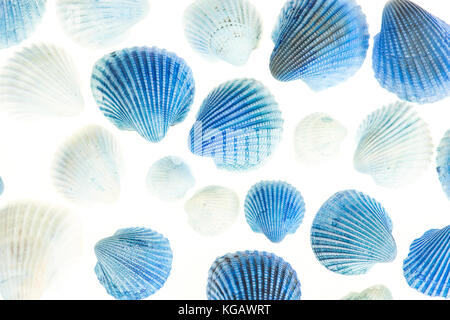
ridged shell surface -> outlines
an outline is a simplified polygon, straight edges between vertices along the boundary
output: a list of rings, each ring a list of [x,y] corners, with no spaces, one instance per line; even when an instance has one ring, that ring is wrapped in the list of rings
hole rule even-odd
[[[22,49],[14,54],[7,62],[0,74],[0,98],[2,102],[0,108],[20,118],[32,118],[38,116],[73,116],[78,114],[84,109],[84,102],[81,92],[79,79],[75,64],[72,58],[65,49],[51,44],[39,43]]]
[[[262,23],[259,15],[254,6],[248,0],[197,0],[186,9],[184,16],[184,26],[186,36],[191,46],[198,52],[207,57],[221,59],[234,65],[240,66],[246,63],[253,49],[257,47],[261,36],[262,28]]]
[[[393,300],[392,294],[388,288],[382,285],[375,285],[359,293],[355,292],[350,293],[341,300]]]
[[[299,227],[303,219],[305,211],[305,206],[303,198],[300,192],[294,186],[282,181],[262,181],[251,187],[247,194],[244,205],[244,209],[247,222],[254,232],[263,233],[271,242],[281,242],[287,234],[293,234]]]
[[[172,252],[169,241],[165,237],[150,229],[138,227],[118,230],[113,236],[100,240],[95,246],[95,253],[98,261],[95,267],[95,272],[99,281],[105,288],[108,294],[119,300],[137,300],[146,298],[162,288],[169,276],[172,266]]]
[[[428,296],[438,296],[446,298],[450,298],[450,225],[440,229],[432,229],[428,231],[421,237],[412,242],[409,253],[403,264],[403,269],[405,278],[409,286]]]
[[[381,204],[374,199],[360,192],[353,190],[345,190],[337,193],[327,200],[322,206],[314,219],[311,231],[311,243],[313,251],[320,263],[331,271],[345,275],[352,275],[365,274],[375,263],[384,263],[393,261],[396,256],[396,245],[392,234],[392,224],[390,218]]]
[[[433,151],[433,147],[430,132],[427,125],[412,107],[403,102],[398,102],[377,110],[368,116],[358,129],[357,140],[358,145],[354,155],[354,167],[360,172],[370,175],[378,185],[386,187],[397,188],[415,182],[430,164]]]
[[[55,156],[52,170],[52,174],[54,185],[58,192],[67,199],[73,202],[87,205],[99,203],[112,203],[118,199],[120,192],[120,176],[122,169],[122,155],[120,146],[113,135],[103,128],[95,125],[91,125],[83,128],[67,140],[58,151]]]
[[[94,98],[104,115],[121,130],[134,130],[150,142],[158,142],[162,140],[170,127],[179,123],[184,120],[193,102],[195,87],[192,71],[185,61],[174,54],[163,49],[143,47],[135,47],[119,50],[105,56],[95,64],[91,80],[91,87]]]
[[[242,171],[257,167],[261,164],[273,153],[281,138],[283,127],[283,121],[279,107],[269,90],[261,83],[253,79],[236,79],[222,84],[211,92],[204,101],[197,115],[197,119],[190,132],[188,142],[191,152],[197,155],[212,158],[217,167],[228,170]]]
[[[270,61],[270,69],[273,76],[280,81],[289,81],[301,79],[311,88],[316,91],[325,89],[336,85],[347,80],[357,72],[363,63],[367,53],[369,36],[366,18],[354,0],[289,0],[280,13],[277,24],[271,36],[275,45]]]
[[[301,296],[301,285],[296,272],[289,263],[272,253],[256,251],[247,251],[243,252],[230,253],[216,259],[209,270],[207,286],[207,296],[208,300],[300,300]]]
[[[422,104],[431,103],[446,98],[450,92],[450,25],[436,17],[412,2],[407,0],[392,0],[387,2],[383,12],[383,17],[381,31],[374,39],[373,66],[376,78],[382,87],[397,95],[400,99]]]
[[[450,200],[450,131],[449,129],[441,140],[437,151],[436,166],[440,182],[445,193]]]

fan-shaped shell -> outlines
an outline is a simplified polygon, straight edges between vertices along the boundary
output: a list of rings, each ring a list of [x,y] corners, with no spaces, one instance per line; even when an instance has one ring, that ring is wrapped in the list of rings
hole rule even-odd
[[[392,0],[387,2],[383,12],[383,19],[380,33],[374,38],[373,65],[375,76],[382,87],[397,95],[400,99],[423,104],[430,103],[443,99],[450,94],[450,26],[412,2],[407,0]]]
[[[440,143],[437,151],[437,155],[436,162],[438,175],[444,191],[448,198],[450,199],[450,129],[445,134]]]
[[[71,201],[84,204],[103,203],[111,203],[118,199],[120,191],[120,176],[122,169],[122,156],[120,147],[114,136],[103,128],[95,125],[85,127],[68,139],[56,154],[53,165],[53,181],[56,188],[59,193],[66,198]]]
[[[207,57],[215,58],[219,58],[234,65],[240,66],[246,63],[253,49],[256,48],[260,39],[262,30],[262,23],[259,15],[254,6],[248,0],[197,0],[186,9],[184,16],[185,34],[191,46],[198,52]]]
[[[382,285],[375,285],[359,293],[355,292],[350,293],[341,300],[393,300],[392,294],[388,288]]]
[[[425,171],[431,161],[433,147],[430,133],[427,125],[411,107],[402,101],[377,110],[368,116],[359,129],[357,136],[358,145],[354,155],[354,167],[359,171],[370,175],[378,185],[389,187],[400,187],[413,182]]]
[[[173,156],[167,156],[155,162],[151,167],[147,175],[147,187],[151,193],[158,197],[159,199],[167,201],[174,201],[183,198],[187,191],[194,186],[195,181],[190,168],[181,158]]]
[[[300,192],[294,186],[282,181],[263,181],[254,185],[248,192],[245,200],[244,209],[247,221],[253,231],[265,234],[267,238],[273,242],[281,242],[287,234],[293,234],[299,227],[303,219],[305,210],[305,206],[303,198]]]
[[[0,295],[5,299],[39,299],[49,286],[54,275],[68,262],[80,254],[81,248],[80,240],[81,236],[80,224],[73,214],[67,209],[37,202],[21,201],[20,202],[10,203],[0,210]]]
[[[95,64],[91,80],[91,86],[94,98],[104,115],[120,129],[137,131],[142,137],[152,142],[158,142],[162,140],[170,127],[179,123],[184,120],[193,102],[195,87],[192,71],[185,61],[174,54],[163,49],[143,47],[134,47],[119,50],[105,56]]]
[[[0,74],[0,90],[1,108],[19,117],[45,116],[49,115],[58,116],[71,116],[79,114],[84,106],[83,98],[81,92],[78,74],[72,57],[63,48],[50,44],[39,43],[22,49],[14,54],[7,62]]]
[[[195,195],[186,202],[184,208],[188,216],[188,223],[195,231],[203,235],[210,236],[218,235],[224,232],[232,226],[236,221],[239,210],[239,199],[237,195],[234,191],[224,187],[218,186],[208,186],[195,193]]]
[[[299,122],[295,130],[294,137],[294,146],[297,160],[303,164],[312,165],[316,165],[328,161],[339,154],[341,144],[347,135],[347,130],[341,123],[324,113],[317,112],[309,115]]]
[[[367,53],[369,34],[365,16],[354,0],[289,0],[281,11],[277,24],[271,36],[275,45],[270,61],[270,69],[273,76],[280,81],[289,81],[301,79],[314,90],[322,90],[336,85],[348,79],[356,73],[364,62]]]
[[[255,251],[247,251],[243,252],[230,253],[216,259],[209,270],[207,288],[207,296],[209,300],[300,300],[301,294],[301,285],[296,273],[289,263],[272,253]]]
[[[263,84],[253,79],[238,79],[223,83],[211,92],[204,101],[197,115],[197,119],[190,132],[188,144],[192,153],[201,156],[212,157],[217,167],[229,170],[247,170],[256,167],[262,163],[271,155],[281,139],[283,121],[281,117],[281,112],[273,96]]]
[[[392,224],[390,218],[381,204],[374,199],[360,192],[353,190],[346,190],[335,194],[324,203],[314,219],[311,231],[311,243],[313,251],[320,263],[331,271],[346,275],[365,274],[371,267],[377,263],[394,261],[396,254],[396,245],[392,235]]]
[[[409,286],[428,296],[438,296],[450,299],[450,225],[440,229],[432,229],[428,231],[421,237],[412,242],[409,253],[403,264],[403,269],[405,278]]]
[[[95,267],[95,272],[99,281],[105,288],[108,294],[117,299],[124,300],[137,300],[145,298],[153,294],[163,287],[170,273],[172,265],[172,252],[169,241],[162,235],[150,229],[137,227],[133,228],[120,229],[113,236],[100,240],[95,246],[95,253],[98,261]]]

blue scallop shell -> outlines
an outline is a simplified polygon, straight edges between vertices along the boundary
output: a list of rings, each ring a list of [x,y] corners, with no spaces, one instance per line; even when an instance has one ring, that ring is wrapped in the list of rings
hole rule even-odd
[[[173,53],[154,47],[135,47],[123,49],[109,54],[98,61],[94,67],[91,82],[91,87],[94,98],[104,115],[121,130],[134,130],[147,140],[153,142],[158,142],[162,140],[170,127],[183,121],[189,111],[194,99],[195,85],[191,69],[183,60]]]
[[[207,287],[207,296],[209,300],[300,300],[301,294],[301,284],[297,277],[296,271],[292,268],[290,264],[274,254],[265,252],[253,251],[230,253],[216,259],[211,267],[209,271]]]
[[[396,245],[392,234],[392,223],[384,208],[374,199],[360,192],[353,190],[346,190],[335,194],[324,203],[314,219],[311,231],[311,245],[316,257],[325,267],[334,272],[346,275],[353,275],[364,274],[376,263],[393,261],[396,256]]]
[[[435,102],[448,96],[450,92],[450,47],[450,29],[449,25],[412,2],[407,0],[391,0],[386,5],[383,12],[383,19],[380,33],[374,38],[373,65],[375,76],[382,87],[394,93],[401,99],[422,104]]]
[[[436,162],[438,175],[444,191],[450,200],[450,129],[445,134],[440,143],[437,151],[437,155]]]
[[[30,36],[40,22],[45,11],[46,0],[0,0],[0,49],[10,47],[21,42]]]
[[[191,152],[199,156],[212,157],[217,167],[229,170],[247,170],[256,167],[262,163],[271,155],[281,139],[283,122],[278,105],[269,90],[261,83],[253,79],[236,79],[222,84],[211,92],[204,101],[197,115],[197,119],[190,132],[188,142]]]
[[[364,62],[367,53],[369,36],[368,27],[365,16],[354,0],[289,0],[284,7],[272,35],[275,46],[270,61],[270,69],[273,76],[280,81],[289,81],[301,79],[314,90],[322,90],[336,85],[347,80],[357,72]]]
[[[450,298],[450,225],[440,229],[432,229],[428,231],[421,237],[412,242],[409,253],[403,264],[404,276],[409,286],[429,296],[438,296],[446,298]]]
[[[245,213],[247,221],[253,231],[265,234],[267,238],[273,242],[281,242],[287,234],[294,234],[304,218],[305,206],[303,198],[300,192],[294,186],[282,181],[263,181],[254,185],[247,194],[244,206]]]
[[[145,298],[153,294],[161,288],[165,283],[170,273],[172,265],[172,251],[168,240],[160,234],[149,229],[138,227],[134,228],[119,229],[113,236],[100,240],[95,246],[95,252],[98,261],[95,267],[95,272],[100,283],[105,287],[106,291],[116,299],[125,300],[136,300]]]

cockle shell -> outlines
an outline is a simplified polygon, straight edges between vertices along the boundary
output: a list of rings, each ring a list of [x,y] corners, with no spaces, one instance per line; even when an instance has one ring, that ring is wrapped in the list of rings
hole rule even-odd
[[[450,199],[450,129],[445,134],[441,141],[437,150],[437,154],[436,163],[438,175],[444,191],[448,198]]]
[[[388,288],[382,285],[375,285],[359,293],[356,292],[352,292],[345,296],[342,300],[393,300],[392,294]]]

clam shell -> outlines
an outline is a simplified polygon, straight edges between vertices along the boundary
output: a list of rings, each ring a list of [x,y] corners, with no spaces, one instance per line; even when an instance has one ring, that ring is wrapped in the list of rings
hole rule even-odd
[[[254,6],[248,0],[197,0],[186,9],[184,16],[184,23],[185,33],[189,43],[195,51],[200,52],[204,57],[218,58],[237,66],[244,65],[248,60],[251,53],[258,45],[261,36],[262,28],[262,23],[259,15]]]
[[[325,89],[336,85],[347,80],[357,72],[364,62],[367,53],[369,36],[368,27],[365,16],[354,0],[289,0],[280,13],[277,24],[271,36],[275,45],[270,61],[270,69],[273,76],[279,81],[289,81],[301,79],[311,88],[316,91]]]
[[[105,288],[108,294],[117,299],[124,300],[137,300],[146,298],[162,288],[169,276],[172,266],[172,252],[169,241],[162,235],[150,229],[137,227],[133,228],[120,229],[113,236],[100,240],[95,246],[95,253],[98,261],[95,267],[95,272],[99,281]]]
[[[95,64],[91,80],[92,93],[100,109],[107,118],[121,130],[134,130],[150,142],[158,142],[162,140],[170,127],[179,123],[184,120],[193,102],[195,87],[192,71],[185,61],[174,54],[163,49],[143,47],[135,47],[119,50],[105,56]]]
[[[393,300],[392,294],[388,288],[382,285],[375,285],[359,293],[356,292],[352,292],[340,300]]]
[[[272,253],[255,251],[247,251],[243,252],[230,253],[216,259],[209,270],[207,288],[207,298],[210,300],[300,300],[301,294],[301,285],[296,273],[289,263]]]
[[[373,65],[375,76],[382,87],[397,95],[400,99],[423,104],[430,103],[443,99],[450,94],[450,27],[447,23],[432,15],[411,1],[403,0],[392,0],[387,2],[383,12],[383,19],[380,33],[374,38]]]
[[[258,167],[272,154],[281,139],[283,122],[279,108],[273,96],[263,84],[253,79],[236,79],[222,84],[211,92],[204,101],[197,115],[196,121],[191,129],[188,142],[191,152],[199,156],[211,157],[218,168],[241,171]]]
[[[403,102],[398,102],[377,110],[368,116],[359,129],[357,136],[358,145],[354,155],[354,166],[359,172],[369,174],[377,184],[386,187],[401,187],[416,181],[430,164],[433,148],[431,137],[427,124],[423,121],[412,107]]]
[[[441,141],[437,150],[437,154],[436,163],[438,175],[444,191],[448,198],[450,199],[450,129],[445,134]]]
[[[287,234],[293,234],[299,227],[303,219],[305,210],[305,206],[303,198],[299,191],[291,185],[282,181],[262,181],[251,187],[247,194],[244,205],[246,219],[252,230],[259,233],[264,233],[268,239],[274,242],[281,242]]]
[[[311,231],[311,243],[313,251],[320,263],[331,271],[345,275],[352,275],[365,274],[375,263],[390,262],[396,258],[396,245],[392,234],[392,223],[384,208],[374,199],[360,192],[353,190],[347,190],[336,193],[323,204],[314,219]]]

